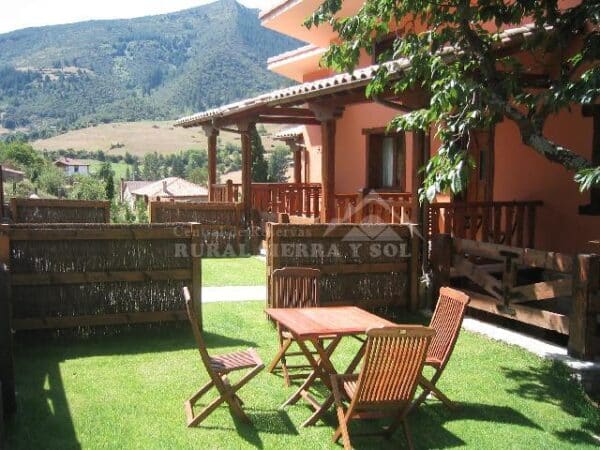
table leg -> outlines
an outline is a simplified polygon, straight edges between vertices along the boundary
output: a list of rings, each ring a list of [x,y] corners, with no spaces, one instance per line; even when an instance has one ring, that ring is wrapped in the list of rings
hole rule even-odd
[[[334,402],[334,398],[331,392],[331,388],[330,383],[326,385],[330,391],[330,393],[323,403],[320,406],[301,426],[304,427],[310,426],[315,424],[326,411],[332,406]],[[366,349],[366,341],[365,341],[347,368],[344,374],[348,374],[353,373],[356,368],[362,359],[363,356]],[[329,357],[328,359],[331,371],[329,375],[333,375],[337,373],[331,363]],[[319,349],[316,350],[319,352]]]
[[[303,392],[307,392],[317,378],[321,378],[326,383],[331,383],[330,382],[327,372],[322,370],[323,359],[324,355],[326,361],[328,361],[330,366],[329,358],[335,349],[341,341],[341,337],[336,337],[328,344],[326,348],[323,348],[318,341],[311,341],[319,354],[319,360],[315,359],[313,355],[306,345],[306,343],[300,339],[296,339],[297,343],[301,350],[305,355],[309,363],[313,369],[306,379],[298,389],[281,407],[285,407],[296,403],[302,396]]]

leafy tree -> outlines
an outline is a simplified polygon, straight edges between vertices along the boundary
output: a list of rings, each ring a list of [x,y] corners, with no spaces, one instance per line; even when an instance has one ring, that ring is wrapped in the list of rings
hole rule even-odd
[[[133,181],[138,181],[142,179],[142,175],[140,170],[139,163],[136,161],[135,160],[132,166],[132,171]]]
[[[600,181],[600,167],[594,167],[591,162],[574,151],[552,140],[544,127],[548,117],[575,104],[594,104],[600,93],[600,34],[598,30],[600,19],[600,2],[593,0],[584,0],[575,6],[561,10],[562,1],[520,1],[516,2],[453,0],[434,2],[419,0],[392,1],[386,0],[366,0],[355,16],[336,18],[344,0],[326,0],[304,23],[309,27],[329,23],[340,37],[340,42],[331,46],[324,57],[324,64],[337,70],[351,70],[357,65],[361,52],[372,53],[376,42],[391,35],[394,39],[390,49],[380,54],[378,62],[403,58],[411,63],[399,73],[391,73],[392,65],[381,64],[374,79],[368,86],[367,95],[373,97],[388,91],[402,93],[412,90],[421,90],[429,100],[410,112],[392,119],[390,127],[403,130],[436,130],[441,143],[438,153],[427,163],[421,197],[432,200],[437,192],[448,191],[459,192],[465,187],[471,163],[462,144],[468,138],[470,130],[492,127],[505,118],[518,126],[522,141],[534,151],[576,173],[575,180],[585,189]],[[527,20],[535,24],[531,38],[515,42],[514,52],[498,52],[497,30],[517,26]],[[527,72],[549,74],[543,89],[535,89]],[[448,51],[448,46],[454,46],[454,51]]]
[[[138,199],[135,204],[136,214],[137,218],[137,222],[142,223],[147,223],[149,219],[148,218],[147,206],[143,200],[144,199]]]
[[[90,176],[76,176],[74,184],[69,196],[71,199],[84,200],[106,200],[106,189],[105,185],[102,181]]]
[[[113,172],[111,171],[105,180],[105,194],[107,199],[112,201],[114,199],[115,195],[115,186]]]
[[[110,162],[107,161],[102,164],[97,174],[98,177],[105,181],[107,181],[110,176],[114,176],[114,171]]]
[[[197,167],[188,172],[187,180],[193,183],[206,186],[208,181],[208,171],[207,167]]]
[[[127,180],[131,180],[131,170],[129,166],[126,167],[125,175],[125,179]]]
[[[6,163],[10,163],[18,168],[26,171],[28,177],[34,180],[37,178],[44,167],[46,163],[40,152],[36,151],[32,146],[22,141],[14,141],[5,143],[0,141],[0,162]]]
[[[268,164],[264,156],[265,150],[260,136],[255,127],[251,127],[250,131],[252,164],[251,170],[252,174],[252,181],[257,182],[266,182],[268,178]]]
[[[151,181],[155,181],[163,178],[163,174],[161,162],[158,153],[154,152],[155,153],[149,153],[144,156],[143,165],[142,175],[144,180]]]
[[[22,198],[27,198],[31,195],[34,194],[36,189],[34,184],[28,179],[24,179],[24,180],[17,182],[14,187],[13,191],[11,195],[15,197]]]
[[[51,164],[47,164],[41,172],[37,180],[38,187],[43,191],[53,196],[62,196],[64,193],[64,188],[66,184],[66,177],[63,171]]]
[[[185,177],[186,167],[183,155],[179,154],[180,155],[172,155],[171,170],[171,176],[181,177]]]
[[[270,155],[268,163],[268,182],[287,182],[288,180],[286,173],[290,165],[290,149],[286,146],[277,146]]]

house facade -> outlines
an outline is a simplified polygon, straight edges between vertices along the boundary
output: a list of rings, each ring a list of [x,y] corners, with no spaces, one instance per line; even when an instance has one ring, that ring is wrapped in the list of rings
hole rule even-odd
[[[208,190],[203,186],[198,185],[178,177],[170,177],[156,181],[129,181],[121,180],[120,193],[120,200],[128,204],[133,209],[138,201],[142,201],[147,204],[151,201],[171,201],[194,202],[206,202],[208,199]]]
[[[267,63],[270,70],[297,82],[297,85],[183,118],[176,125],[185,127],[202,126],[209,137],[209,166],[215,156],[210,144],[219,132],[234,129],[242,134],[242,159],[249,164],[249,149],[244,147],[244,132],[250,123],[285,123],[296,126],[284,139],[294,149],[296,190],[290,195],[298,197],[296,212],[309,211],[320,216],[321,221],[349,221],[408,220],[422,224],[424,232],[452,232],[463,237],[479,238],[505,244],[566,252],[599,252],[596,242],[600,237],[600,196],[598,191],[580,193],[571,173],[558,164],[553,164],[522,143],[515,123],[505,120],[491,130],[473,132],[468,150],[477,164],[466,192],[459,198],[441,195],[434,204],[423,208],[416,195],[422,181],[418,170],[439,147],[434,130],[427,134],[416,132],[386,134],[386,124],[399,113],[398,104],[417,107],[427,101],[419,92],[406,92],[399,96],[391,94],[376,101],[365,99],[365,88],[377,69],[369,55],[363,55],[358,68],[352,74],[338,74],[319,66],[320,58],[337,36],[328,25],[307,29],[301,23],[320,5],[320,0],[286,0],[259,15],[263,26],[307,42],[302,48],[270,58]],[[585,108],[575,107],[551,117],[546,124],[547,135],[556,142],[574,150],[591,161],[600,162],[600,130],[600,110],[596,104]],[[507,47],[531,36],[533,28],[525,23],[518,27],[501,31],[501,43]],[[240,187],[249,209],[253,206],[253,191],[261,188],[252,184],[247,166]],[[320,184],[318,212],[311,203],[311,195],[302,185]],[[363,1],[345,0],[340,15],[349,15],[359,9]],[[408,60],[390,61],[391,73],[401,74]],[[209,171],[210,190],[218,192],[215,175]],[[558,56],[545,55],[559,63]],[[565,7],[577,2],[567,1]]]
[[[78,175],[89,175],[89,164],[83,161],[71,158],[61,158],[54,163],[55,165],[63,170],[67,176]]]

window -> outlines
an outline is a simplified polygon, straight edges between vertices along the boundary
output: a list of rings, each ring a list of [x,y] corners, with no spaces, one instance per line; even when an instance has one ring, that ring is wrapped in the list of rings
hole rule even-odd
[[[390,60],[392,56],[393,52],[393,45],[396,39],[396,34],[391,34],[385,37],[384,37],[379,40],[374,44],[373,53],[373,64],[380,63],[379,58],[381,55],[385,55],[384,58],[386,60]]]
[[[406,150],[405,137],[404,133],[387,135],[382,133],[368,134],[368,174],[367,187],[371,189],[382,189],[405,190],[406,176]]]
[[[79,172],[79,166],[74,166],[74,172],[77,173]]]

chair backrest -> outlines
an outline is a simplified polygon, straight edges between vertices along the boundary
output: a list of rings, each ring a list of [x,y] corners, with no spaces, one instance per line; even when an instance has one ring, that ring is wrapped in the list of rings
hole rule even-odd
[[[354,397],[352,401],[353,408],[367,405],[374,406],[380,406],[401,407],[409,404],[413,397],[424,365],[427,350],[435,331],[429,327],[419,326],[395,326],[371,329],[367,331],[367,344],[362,368],[358,380]]]
[[[272,307],[277,308],[294,308],[317,307],[320,302],[319,297],[320,270],[306,267],[288,267],[274,270],[272,277]]]
[[[213,374],[210,362],[210,358],[199,324],[198,316],[188,287],[186,286],[182,288],[182,293],[185,301],[187,313],[197,346],[202,360],[207,370],[212,378]]]
[[[451,355],[458,337],[470,297],[463,292],[447,287],[441,287],[438,301],[429,326],[435,330],[436,334],[433,339],[427,355],[427,359],[436,360],[442,369],[445,366]]]

